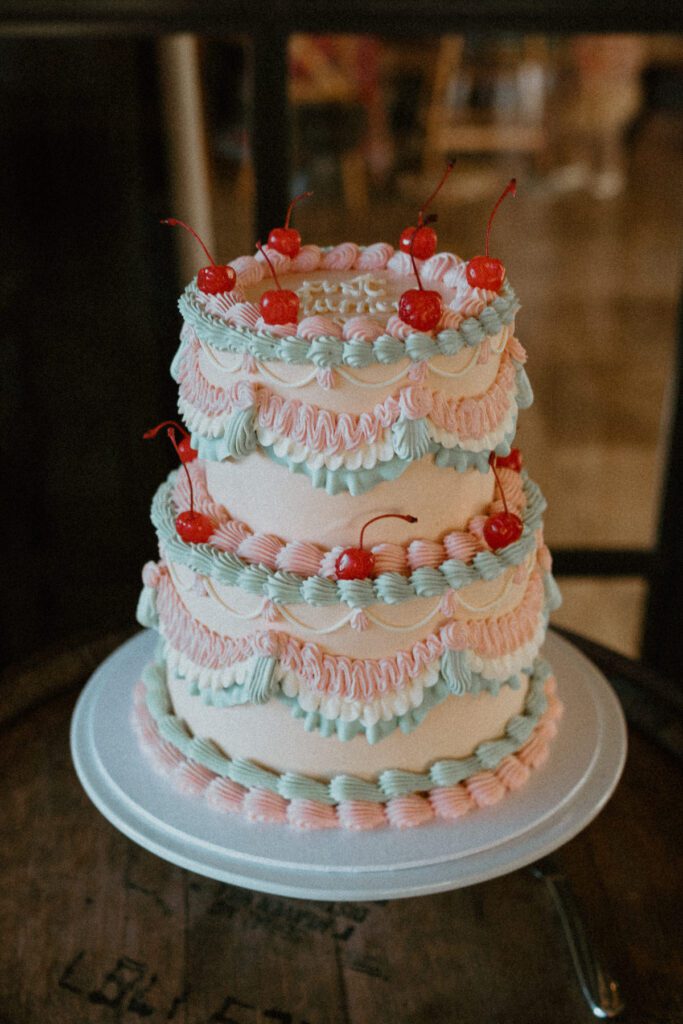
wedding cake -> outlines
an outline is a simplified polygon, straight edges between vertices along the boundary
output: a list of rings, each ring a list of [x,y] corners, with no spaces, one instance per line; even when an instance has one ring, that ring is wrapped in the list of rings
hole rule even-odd
[[[180,464],[156,493],[151,511],[161,557],[145,566],[138,619],[159,633],[158,652],[136,691],[134,720],[142,748],[179,789],[219,810],[300,828],[407,827],[458,818],[514,792],[545,759],[561,710],[551,670],[541,655],[549,614],[559,601],[543,536],[544,500],[513,445],[518,411],[531,403],[524,349],[514,333],[518,299],[499,260],[486,256],[465,260],[437,249],[437,236],[421,212],[416,227],[405,230],[398,245],[304,245],[287,220],[255,254],[203,268],[179,300],[183,326],[171,373],[178,385],[181,425],[165,424]]]

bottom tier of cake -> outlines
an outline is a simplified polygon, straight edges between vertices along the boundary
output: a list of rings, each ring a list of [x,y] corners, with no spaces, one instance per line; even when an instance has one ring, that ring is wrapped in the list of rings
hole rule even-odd
[[[455,820],[477,808],[492,805],[525,783],[531,770],[544,764],[562,709],[548,663],[538,658],[520,690],[504,690],[495,698],[486,693],[450,697],[410,735],[398,733],[374,746],[359,738],[346,742],[309,733],[278,703],[222,709],[208,707],[189,693],[185,681],[168,672],[163,659],[148,666],[135,695],[134,724],[142,747],[155,765],[182,791],[204,799],[218,811],[244,813],[251,821],[281,823],[304,829],[339,827],[358,831],[387,826],[403,828],[425,824],[437,818]]]

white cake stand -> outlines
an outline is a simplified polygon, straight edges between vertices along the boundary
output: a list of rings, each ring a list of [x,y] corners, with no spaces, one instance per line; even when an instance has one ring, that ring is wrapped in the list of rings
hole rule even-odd
[[[341,830],[302,832],[280,825],[251,824],[240,816],[212,810],[203,800],[180,794],[154,771],[139,747],[131,725],[132,691],[145,664],[152,658],[157,636],[148,632],[139,634],[118,649],[97,669],[80,696],[72,718],[71,743],[73,760],[82,785],[100,812],[129,838],[164,859],[202,875],[247,888],[287,896],[324,900],[374,900],[422,895],[470,885],[513,871],[538,859],[571,839],[597,815],[617,785],[626,756],[626,728],[621,708],[609,684],[591,662],[564,639],[549,633],[545,653],[553,666],[565,711],[546,766],[533,772],[527,784],[492,808],[478,809],[454,823],[440,821],[405,831],[390,829],[357,833]]]

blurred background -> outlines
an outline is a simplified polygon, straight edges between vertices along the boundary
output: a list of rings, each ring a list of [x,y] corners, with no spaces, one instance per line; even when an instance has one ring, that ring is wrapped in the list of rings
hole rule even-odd
[[[191,222],[222,261],[250,251],[284,197],[311,188],[315,195],[296,209],[296,225],[306,240],[325,246],[344,240],[397,242],[451,156],[458,165],[436,203],[440,247],[468,257],[482,251],[486,219],[507,179],[518,177],[518,200],[502,209],[493,231],[493,252],[503,259],[522,304],[517,333],[527,349],[536,402],[521,418],[518,438],[528,466],[549,500],[545,536],[557,553],[565,604],[554,621],[633,657],[641,656],[649,589],[643,572],[666,563],[666,550],[652,559],[669,468],[669,425],[678,401],[675,369],[681,269],[683,152],[683,37],[675,35],[542,35],[486,33],[393,40],[378,36],[295,34],[288,42],[286,105],[259,73],[266,65],[245,36],[178,35],[136,39],[106,35],[0,36],[0,376],[4,481],[4,583],[0,605],[5,675],[30,680],[31,665],[91,645],[98,652],[132,631],[141,567],[157,550],[148,512],[154,489],[175,461],[170,449],[141,441],[144,430],[175,413],[175,391],[168,372],[180,328],[176,293],[201,264],[201,251],[157,222],[169,214]],[[669,599],[683,629],[681,589],[669,588]],[[595,550],[595,556],[564,557],[574,549]],[[268,159],[274,188],[268,197]]]

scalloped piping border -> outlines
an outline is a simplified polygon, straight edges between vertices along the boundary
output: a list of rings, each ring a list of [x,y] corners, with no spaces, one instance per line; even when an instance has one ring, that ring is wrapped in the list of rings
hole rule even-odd
[[[415,363],[441,355],[448,356],[457,354],[464,346],[473,347],[496,335],[513,321],[520,306],[513,288],[506,282],[498,295],[489,302],[478,316],[465,318],[458,328],[441,331],[436,337],[420,332],[411,333],[404,341],[386,334],[372,342],[326,336],[311,341],[297,336],[282,337],[264,330],[230,325],[199,307],[195,280],[181,294],[178,304],[183,319],[202,342],[216,349],[251,355],[262,361],[280,361],[292,364],[311,365],[322,369],[345,365],[355,368],[376,364],[391,364],[408,357]]]
[[[377,603],[395,603],[420,597],[436,597],[479,581],[495,579],[508,568],[521,564],[537,545],[536,530],[540,528],[545,502],[538,487],[523,473],[523,484],[528,503],[522,513],[523,531],[521,538],[498,553],[488,550],[477,553],[470,564],[450,558],[437,567],[422,566],[407,576],[396,573],[383,573],[372,579],[340,581],[317,575],[305,577],[289,571],[274,570],[265,565],[252,563],[231,552],[220,550],[208,544],[195,544],[183,541],[175,530],[175,508],[172,497],[175,472],[158,489],[152,503],[151,516],[162,550],[167,558],[227,586],[238,586],[250,593],[267,597],[277,603],[289,604],[302,603],[318,606],[342,603],[352,608],[362,608]]]
[[[379,780],[390,780],[389,792],[383,792],[377,785],[342,775],[325,784],[291,773],[275,775],[245,761],[230,761],[210,742],[194,739],[171,713],[157,719],[148,707],[149,680],[139,683],[134,694],[133,723],[140,745],[155,767],[183,793],[203,798],[214,810],[242,814],[252,822],[287,824],[298,829],[340,828],[357,831],[386,827],[411,828],[439,819],[453,821],[480,807],[491,806],[526,782],[532,769],[544,765],[563,710],[550,669],[543,662],[538,668],[545,673],[541,684],[546,707],[525,741],[491,768],[477,768],[467,775],[467,760],[435,762],[427,776],[406,772],[383,772]],[[306,795],[309,789],[324,795],[323,801]],[[176,744],[184,740],[191,757]],[[165,677],[160,680],[170,706]],[[241,782],[226,774],[231,769]]]

